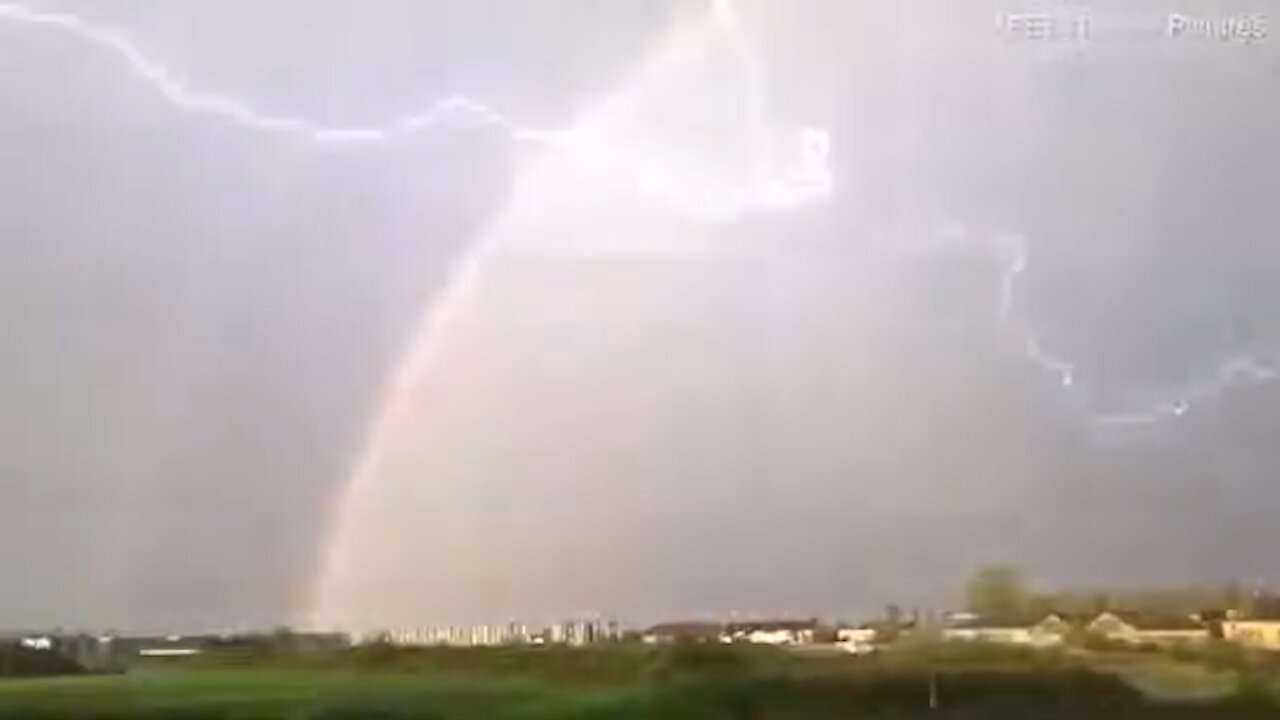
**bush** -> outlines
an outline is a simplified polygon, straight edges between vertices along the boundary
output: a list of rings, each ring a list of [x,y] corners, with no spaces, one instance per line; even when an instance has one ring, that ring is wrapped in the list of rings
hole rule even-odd
[[[652,656],[645,670],[645,678],[651,681],[666,682],[677,678],[714,676],[719,677],[739,676],[751,670],[746,648],[710,643],[677,643]]]
[[[1169,652],[1170,656],[1179,661],[1202,663],[1214,670],[1240,670],[1246,668],[1251,664],[1248,651],[1236,644],[1220,640],[1213,640],[1199,645],[1174,645]]]
[[[58,653],[48,650],[38,650],[15,644],[0,644],[0,677],[27,677],[81,674],[87,671],[76,662]]]
[[[1085,635],[1082,644],[1084,649],[1095,652],[1132,652],[1141,648],[1132,643],[1121,640],[1113,639],[1102,635],[1091,633]]]

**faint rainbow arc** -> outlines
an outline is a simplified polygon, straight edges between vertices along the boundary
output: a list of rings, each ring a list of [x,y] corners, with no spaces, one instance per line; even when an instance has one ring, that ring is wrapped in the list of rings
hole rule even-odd
[[[627,167],[641,171],[629,177],[637,191],[700,222],[731,223],[755,211],[793,211],[829,197],[834,187],[827,161],[828,143],[826,131],[810,128],[801,131],[804,143],[800,169],[788,178],[777,175],[766,142],[770,132],[765,119],[758,58],[729,1],[719,0],[714,11],[698,26],[699,32],[683,33],[681,27],[666,36],[633,74],[637,76],[681,53],[687,43],[698,42],[707,32],[728,32],[743,68],[752,134],[753,174],[744,185],[716,187],[692,183],[677,175],[654,175],[655,157],[600,140],[603,134],[596,131],[626,98],[629,81],[561,135],[574,140],[559,147],[592,169]],[[356,498],[376,477],[384,457],[386,439],[392,434],[408,400],[441,351],[454,320],[475,293],[483,265],[496,252],[496,227],[490,226],[455,266],[438,298],[428,305],[407,349],[387,385],[364,446],[343,489],[344,496],[334,504],[340,515],[333,524],[309,608],[308,626],[332,627],[342,613],[325,607],[338,594],[348,558],[341,557],[340,539],[349,532],[350,519],[342,516],[360,505]],[[537,174],[524,178],[527,183],[539,183]]]

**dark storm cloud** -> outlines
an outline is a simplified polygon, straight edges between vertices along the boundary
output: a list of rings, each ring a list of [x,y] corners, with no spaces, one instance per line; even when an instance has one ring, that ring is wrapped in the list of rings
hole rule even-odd
[[[506,192],[511,154],[501,137],[463,125],[439,133],[359,150],[319,147],[299,139],[265,136],[177,110],[130,72],[119,57],[53,30],[2,23],[0,29],[0,84],[10,101],[0,115],[4,211],[0,215],[0,304],[3,308],[0,570],[6,578],[0,625],[93,623],[153,627],[282,621],[311,576],[338,484],[344,479],[387,372],[447,266]],[[193,87],[233,93],[275,113],[314,117],[336,124],[381,122],[457,91],[472,92],[533,122],[566,123],[581,96],[599,92],[666,16],[658,4],[642,3],[601,13],[598,4],[567,2],[533,12],[530,4],[346,4],[342,3],[61,4],[123,31]]]
[[[944,602],[971,566],[992,559],[1027,563],[1047,582],[1161,582],[1267,575],[1265,491],[1274,396],[1269,386],[1223,392],[1176,422],[1125,431],[1098,426],[1092,415],[1182,390],[1232,352],[1268,352],[1267,317],[1275,177],[1261,158],[1232,162],[1232,151],[1275,145],[1261,109],[1277,103],[1272,46],[1173,49],[1151,42],[1088,48],[1076,59],[1045,60],[996,36],[996,4],[923,3],[897,9],[874,3],[813,3],[800,13],[761,4],[781,118],[832,127],[840,195],[832,206],[728,229],[724,254],[646,263],[642,249],[607,261],[555,258],[499,274],[496,293],[428,384],[432,421],[407,437],[369,512],[364,562],[377,583],[363,606],[398,622],[597,610],[643,616],[720,612],[841,612],[889,601]],[[1024,234],[1034,261],[1019,302],[1037,334],[1089,381],[1068,391],[1024,357],[1024,335],[999,320],[1000,248],[991,238],[1006,231]],[[603,243],[707,244],[678,226],[647,234],[625,222],[583,221]],[[1157,29],[1174,7],[1150,2],[1125,11]],[[510,234],[557,236],[557,223],[520,216]],[[549,213],[588,214],[581,203],[557,196]],[[949,246],[933,237],[939,222],[964,230]],[[407,542],[386,541],[378,519],[392,521]]]
[[[1212,369],[1222,353],[1280,349],[1274,318],[1280,188],[1276,43],[1179,53],[1145,43],[1096,49],[1075,60],[1042,61],[994,36],[995,2],[831,3],[741,3],[762,33],[779,122],[830,126],[841,193],[830,206],[716,231],[733,251],[664,260],[543,258],[500,266],[486,308],[441,376],[434,438],[409,438],[408,472],[431,479],[390,492],[403,511],[385,533],[403,567],[449,568],[447,575],[402,577],[387,617],[397,622],[604,610],[638,617],[721,611],[838,612],[893,601],[939,603],[973,564],[994,558],[1025,562],[1050,581],[1155,582],[1280,574],[1267,552],[1277,402],[1272,386],[1231,392],[1160,428],[1099,432],[1082,400],[1024,361],[1020,336],[997,320],[1000,265],[980,238],[1021,231],[1033,258],[1021,301],[1046,344],[1079,364],[1093,404],[1141,403]],[[108,55],[59,35],[0,24],[0,90],[11,99],[0,113],[0,402],[0,624],[266,624],[286,619],[313,578],[336,496],[384,378],[447,264],[507,199],[513,160],[499,137],[465,127],[351,152],[263,136],[176,111]],[[541,125],[563,125],[579,100],[608,88],[669,17],[653,4],[542,3],[349,3],[61,3],[126,30],[201,88],[234,90],[270,110],[344,123],[377,122],[462,88]],[[1252,6],[1139,2],[1113,11],[1140,17],[1257,10]],[[936,222],[960,223],[972,243],[910,259],[909,248],[930,248]]]

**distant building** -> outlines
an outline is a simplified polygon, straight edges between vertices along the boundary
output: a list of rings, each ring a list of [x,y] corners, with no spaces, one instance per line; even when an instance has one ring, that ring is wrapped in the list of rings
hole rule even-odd
[[[606,642],[613,642],[621,639],[621,626],[617,621],[611,620],[605,620],[597,618],[590,623],[589,642],[597,643]]]
[[[993,643],[1034,647],[1053,647],[1063,644],[1073,629],[1070,619],[1061,614],[1052,614],[1035,621],[999,622],[986,621],[975,615],[952,615],[941,632],[944,640]]]
[[[145,658],[172,658],[192,656],[215,650],[253,649],[286,652],[314,652],[350,646],[350,637],[341,634],[302,633],[174,635],[132,635],[92,634],[80,632],[20,636],[16,641],[27,647],[57,653],[92,671],[122,670]]]
[[[649,644],[661,644],[677,642],[715,642],[719,641],[723,627],[720,623],[697,621],[664,623],[652,626],[644,631],[641,636],[643,642]]]
[[[986,622],[979,620],[943,628],[942,633],[943,639],[948,641],[977,642],[1030,646],[1034,644],[1031,625],[1026,623],[1016,623]]]
[[[1110,640],[1138,645],[1149,645],[1166,646],[1203,643],[1211,639],[1208,625],[1192,617],[1161,616],[1119,611],[1102,612],[1084,628],[1089,634]]]
[[[620,624],[615,621],[608,621],[598,618],[592,619],[577,619],[567,620],[551,626],[544,634],[545,641],[554,644],[566,644],[578,646],[617,640],[621,638],[622,633]]]
[[[877,638],[877,632],[875,628],[869,627],[841,627],[836,630],[836,644],[847,651],[856,654],[865,654],[874,651]]]
[[[1055,645],[1064,643],[1073,635],[1080,631],[1082,618],[1066,613],[1051,613],[1039,621],[1032,629],[1033,637],[1037,638],[1037,644],[1046,645]]]
[[[721,638],[727,642],[746,642],[760,644],[785,645],[809,644],[815,642],[815,636],[819,628],[819,622],[816,618],[807,620],[775,620],[752,622],[735,622],[725,625]]]
[[[870,627],[841,627],[836,630],[836,638],[837,642],[855,643],[874,643],[877,637],[877,633],[875,629]]]
[[[520,623],[510,622],[503,624],[493,624],[469,626],[450,626],[428,627],[399,630],[389,633],[389,638],[392,644],[426,646],[437,645],[460,646],[490,646],[529,643],[530,636],[526,626]]]
[[[219,638],[207,636],[192,636],[170,635],[161,637],[124,638],[119,641],[124,647],[133,649],[136,655],[143,657],[176,657],[198,655]]]
[[[561,644],[582,645],[620,639],[622,631],[618,622],[596,619],[576,619],[554,624],[542,631],[534,632],[526,624],[514,622],[465,626],[458,625],[402,629],[387,633],[387,639],[394,644],[423,646],[438,645],[466,647],[529,644]]]
[[[594,627],[590,620],[570,620],[565,623],[566,629],[566,638],[565,642],[571,645],[582,645],[590,643],[594,641],[593,633]]]
[[[54,646],[54,638],[49,636],[27,636],[22,638],[18,641],[21,646],[29,649],[42,650],[52,650]]]
[[[1224,640],[1253,648],[1275,651],[1280,651],[1280,620],[1270,619],[1230,619],[1222,622],[1222,636]]]

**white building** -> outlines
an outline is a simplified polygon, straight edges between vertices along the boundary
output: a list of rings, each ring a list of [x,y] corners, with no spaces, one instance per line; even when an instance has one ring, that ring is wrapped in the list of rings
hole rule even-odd
[[[857,628],[847,627],[838,629],[836,635],[836,642],[842,649],[855,654],[866,654],[875,650],[876,630],[869,628]]]
[[[1058,614],[1050,614],[1038,622],[1028,623],[999,623],[987,622],[975,617],[965,617],[957,621],[956,615],[952,617],[950,625],[942,630],[944,640],[992,643],[1046,648],[1059,646],[1064,643],[1072,628],[1070,621]]]
[[[792,645],[813,643],[818,624],[817,620],[805,620],[801,621],[782,620],[778,621],[737,622],[726,625],[720,639],[725,642],[744,642],[775,645]]]
[[[519,623],[512,622],[503,624],[493,624],[470,626],[444,626],[415,628],[395,631],[390,634],[390,639],[393,644],[422,646],[433,645],[464,646],[490,646],[525,643],[529,641],[529,634],[526,626]]]
[[[526,624],[515,622],[463,626],[459,625],[413,628],[397,630],[386,634],[393,644],[421,646],[442,645],[466,647],[479,646],[495,646],[546,642],[579,645],[621,638],[621,631],[618,623],[599,620],[572,620],[552,625],[545,634],[531,632]]]
[[[1030,626],[1013,626],[979,625],[978,626],[947,628],[943,630],[943,639],[955,641],[980,642],[1019,645],[1033,645],[1032,631]]]
[[[52,637],[40,636],[33,636],[29,637],[23,637],[19,642],[21,646],[31,649],[42,650],[52,650],[54,643]]]

